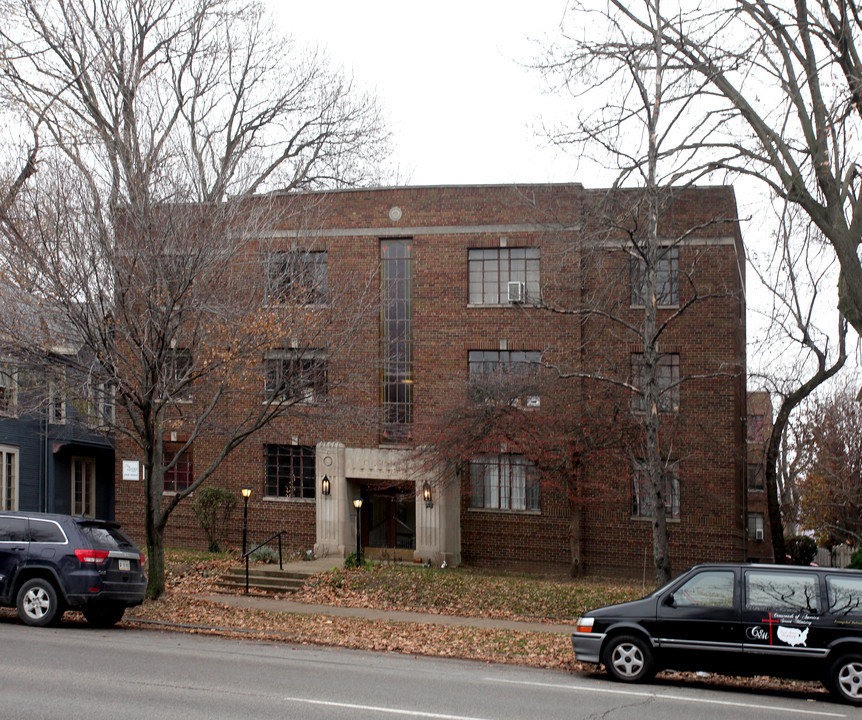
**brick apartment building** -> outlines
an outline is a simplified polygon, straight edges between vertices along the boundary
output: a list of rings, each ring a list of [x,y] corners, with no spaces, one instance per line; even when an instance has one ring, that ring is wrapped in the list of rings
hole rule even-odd
[[[644,225],[636,191],[587,190],[580,185],[408,187],[313,193],[314,224],[290,214],[249,240],[248,253],[269,302],[321,306],[355,303],[351,343],[338,352],[320,345],[298,355],[303,339],[290,337],[260,358],[260,393],[286,375],[304,401],[230,453],[212,481],[236,492],[249,485],[248,524],[252,544],[285,529],[289,546],[339,558],[355,549],[357,521],[354,498],[362,498],[359,523],[362,546],[381,555],[423,562],[566,569],[576,558],[582,572],[639,575],[651,566],[651,512],[640,472],[638,418],[644,414],[630,388],[639,386],[642,348],[634,331],[643,318],[642,265],[633,254],[631,241]],[[744,256],[731,187],[697,187],[680,191],[666,206],[660,221],[663,246],[658,267],[659,321],[670,320],[660,339],[661,450],[668,466],[666,495],[672,560],[677,570],[705,560],[743,560],[746,556],[746,437]],[[118,438],[116,518],[141,538],[140,483],[122,478],[121,463],[136,454]],[[204,537],[186,501],[171,516],[167,545],[205,546]],[[180,486],[213,449],[202,440],[167,478]],[[228,541],[238,546],[242,518],[235,512]]]
[[[748,487],[747,530],[747,560],[751,562],[773,563],[774,559],[765,482],[765,464],[767,445],[771,437],[773,425],[773,411],[770,394],[765,391],[753,391],[748,393],[747,428],[747,483]]]

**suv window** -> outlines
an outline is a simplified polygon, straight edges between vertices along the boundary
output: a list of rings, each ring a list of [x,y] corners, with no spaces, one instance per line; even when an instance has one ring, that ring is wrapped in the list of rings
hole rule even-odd
[[[126,549],[135,547],[132,541],[121,531],[118,528],[107,525],[85,523],[80,525],[80,528],[85,537],[91,542],[94,549],[107,550]]]
[[[27,542],[27,521],[25,518],[11,517],[0,517],[0,542]]]
[[[35,519],[30,519],[30,541],[37,543],[56,543],[65,544],[67,541],[66,537],[59,525],[55,522]]]
[[[830,612],[847,615],[852,614],[858,615],[862,614],[862,579],[850,577],[832,576],[827,576],[826,581]]]
[[[815,574],[754,571],[747,571],[746,576],[746,609],[771,610],[786,610],[817,613],[819,604],[818,578]]]
[[[733,607],[733,599],[735,580],[733,571],[710,571],[697,574],[674,591],[673,598],[676,606],[700,606],[724,608]]]

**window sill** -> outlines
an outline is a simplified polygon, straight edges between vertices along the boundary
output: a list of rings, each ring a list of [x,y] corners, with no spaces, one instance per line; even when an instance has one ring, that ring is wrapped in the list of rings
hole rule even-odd
[[[309,504],[316,503],[316,498],[297,498],[291,497],[269,496],[265,496],[261,499],[265,502],[284,503],[292,503]]]
[[[468,303],[466,308],[471,309],[488,308],[492,309],[511,308],[535,308],[540,306],[534,302],[506,302],[504,303]]]
[[[678,301],[677,303],[665,304],[657,304],[657,309],[662,310],[662,309],[671,310],[676,310],[680,307]],[[630,307],[632,309],[644,309],[646,305],[640,304],[631,304]]]
[[[500,513],[510,515],[526,515],[539,516],[542,514],[540,509],[528,509],[520,510],[516,509],[494,508],[483,508],[469,507],[467,512],[473,512],[481,514],[495,514]]]
[[[631,516],[631,520],[639,522],[652,522],[654,517],[650,516],[635,516]],[[672,524],[680,524],[682,519],[678,518],[672,518],[668,517],[665,522]]]

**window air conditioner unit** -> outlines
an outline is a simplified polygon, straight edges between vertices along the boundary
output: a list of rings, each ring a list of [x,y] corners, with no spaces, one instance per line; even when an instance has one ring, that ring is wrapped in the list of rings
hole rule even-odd
[[[762,541],[764,537],[763,529],[759,529],[761,528],[755,530],[755,540],[760,541]]]
[[[525,300],[525,283],[518,281],[511,281],[507,283],[508,303],[523,303]]]

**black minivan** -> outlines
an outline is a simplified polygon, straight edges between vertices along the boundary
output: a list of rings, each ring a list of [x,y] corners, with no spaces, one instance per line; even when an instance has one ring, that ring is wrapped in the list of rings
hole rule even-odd
[[[645,681],[661,669],[700,670],[732,675],[765,675],[819,680],[844,701],[862,706],[862,571],[814,567],[732,564],[714,564],[695,566],[676,579],[643,599],[591,610],[578,619],[572,642],[577,661],[604,665],[611,677],[624,682]]]
[[[2,511],[0,515],[0,606],[16,607],[19,618],[28,625],[45,626],[58,621],[66,609],[81,610],[89,623],[102,627],[114,625],[121,619],[127,607],[139,605],[144,601],[146,586],[143,554],[115,522],[63,515]]]

